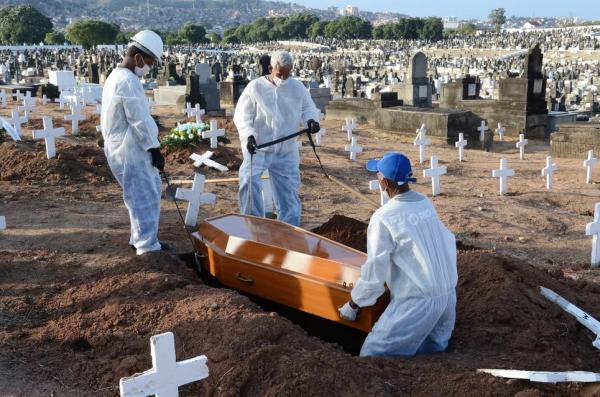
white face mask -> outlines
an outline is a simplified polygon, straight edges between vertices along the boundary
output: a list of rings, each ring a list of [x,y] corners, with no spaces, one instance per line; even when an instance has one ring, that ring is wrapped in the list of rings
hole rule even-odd
[[[286,84],[287,80],[282,80],[281,78],[277,77],[273,77],[273,81],[277,87],[280,87]]]
[[[151,68],[149,65],[145,64],[144,65],[141,69],[137,66],[135,66],[135,73],[138,77],[142,77],[146,75],[150,72]]]

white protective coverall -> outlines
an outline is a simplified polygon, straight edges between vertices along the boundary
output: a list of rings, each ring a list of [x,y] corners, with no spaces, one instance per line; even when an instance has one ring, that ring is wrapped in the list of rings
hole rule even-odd
[[[300,224],[301,205],[298,193],[300,186],[299,161],[299,151],[295,138],[258,151],[254,156],[252,163],[252,179],[251,174],[250,155],[246,148],[249,136],[254,135],[258,145],[263,144],[296,132],[311,119],[319,121],[320,112],[316,107],[307,89],[301,82],[290,77],[278,88],[264,76],[250,82],[240,97],[235,110],[234,121],[239,133],[243,154],[243,162],[239,171],[240,182],[238,198],[241,213],[250,214],[249,196],[250,180],[252,180],[252,190],[253,202],[251,215],[265,216],[261,193],[262,189],[260,177],[265,169],[269,170],[274,198],[278,213],[278,219],[296,226]]]
[[[351,293],[352,300],[360,307],[372,306],[384,292],[386,284],[391,294],[390,303],[367,337],[360,352],[360,356],[412,356],[418,353],[445,351],[455,324],[456,288],[457,278],[455,237],[441,222],[431,201],[420,193],[409,191],[395,197],[375,212],[370,221],[367,237],[368,259],[361,269],[361,275]]]
[[[111,170],[123,190],[123,200],[129,212],[131,227],[130,244],[134,246],[138,255],[151,251],[157,251],[161,249],[157,236],[160,212],[161,182],[158,170],[152,166],[151,155],[147,149],[160,147],[157,125],[151,116],[147,100],[139,78],[127,68],[115,68],[107,79],[103,89],[101,119],[101,126],[104,139],[104,150]]]

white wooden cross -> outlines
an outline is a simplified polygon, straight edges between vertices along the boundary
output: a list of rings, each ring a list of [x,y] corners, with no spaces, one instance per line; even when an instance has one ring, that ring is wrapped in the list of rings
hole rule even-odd
[[[380,205],[382,206],[386,204],[389,200],[389,197],[381,191],[379,180],[375,179],[377,180],[373,180],[369,181],[369,189],[371,190],[375,190],[380,192]]]
[[[6,107],[7,103],[7,97],[5,92],[4,91],[0,91],[0,106],[2,107]]]
[[[591,234],[593,237],[592,244],[591,267],[600,267],[600,243],[599,239],[600,231],[600,203],[596,203],[595,205],[594,222],[588,223],[586,226],[586,235],[590,236]]]
[[[60,98],[54,99],[54,103],[55,102],[59,103],[59,109],[64,110],[64,104],[70,102],[66,99],[64,97],[61,92]]]
[[[587,159],[583,162],[584,168],[585,166],[587,170],[586,181],[587,184],[592,184],[593,182],[593,168],[598,161],[598,159],[594,157],[594,152],[593,150],[589,150]]]
[[[353,130],[358,128],[358,126],[355,122],[354,119],[346,119],[345,124],[346,125],[342,125],[342,131],[346,131],[347,133],[347,140],[351,142],[353,135]]]
[[[15,96],[14,101],[16,102],[20,101],[23,95],[22,94],[20,90],[18,90],[13,94],[12,95],[14,98]]]
[[[213,153],[212,151],[207,151],[201,155],[194,153],[189,157],[194,162],[193,166],[198,168],[203,165],[214,168],[222,172],[228,171],[227,167],[209,158],[212,157]]]
[[[551,190],[552,189],[553,179],[553,173],[560,168],[558,166],[557,164],[553,162],[553,160],[551,156],[547,156],[546,159],[546,167],[542,169],[541,173],[543,177],[546,177],[546,186],[547,190]]]
[[[520,160],[523,160],[524,159],[525,147],[528,143],[528,140],[524,138],[524,134],[520,134],[519,136],[519,140],[516,144],[516,146],[519,150],[519,156]]]
[[[189,114],[190,114],[189,117],[195,116],[196,122],[197,123],[199,124],[202,123],[202,119],[201,116],[205,114],[205,110],[200,108],[200,104],[196,104],[195,106],[196,107],[192,109]]]
[[[424,163],[426,154],[426,146],[430,145],[431,141],[426,135],[427,130],[423,125],[417,132],[417,136],[414,142],[414,146],[419,146],[419,163],[422,164]]]
[[[11,121],[13,125],[15,131],[20,137],[21,131],[21,124],[27,123],[29,118],[25,117],[20,117],[19,115],[19,111],[17,110],[12,110],[11,113]]]
[[[48,116],[43,116],[43,130],[37,130],[33,132],[33,139],[45,139],[47,158],[50,159],[56,156],[55,139],[59,137],[65,136],[65,128],[62,127],[58,128],[53,128],[52,118]]]
[[[8,120],[2,117],[0,117],[0,122],[1,126],[11,137],[14,141],[20,141],[21,139],[20,135],[17,132],[14,127],[12,123],[12,119]],[[18,116],[18,111],[17,114]]]
[[[354,161],[358,160],[357,159],[357,155],[361,153],[362,153],[363,149],[362,146],[358,145],[357,141],[357,137],[353,136],[351,140],[351,144],[349,145],[345,145],[345,150],[346,152],[350,152],[350,159]]]
[[[121,378],[119,384],[120,397],[144,397],[152,395],[159,397],[177,397],[179,386],[207,378],[209,374],[206,355],[200,356],[179,362],[176,361],[176,354],[174,342],[174,336],[172,332],[168,332],[151,337],[151,343],[152,369],[125,378]]]
[[[261,183],[262,187],[263,206],[265,214],[274,213],[274,202],[272,188],[270,179],[263,179],[265,178],[269,178],[269,174],[268,170],[265,170],[262,175]]]
[[[42,99],[42,103],[44,106],[47,105],[47,104],[49,101],[46,94],[43,94]]]
[[[148,98],[148,104],[150,112],[152,112],[153,108],[155,104],[154,100],[152,98]]]
[[[315,146],[319,146],[319,147],[323,145],[322,140],[323,134],[324,136],[327,132],[327,129],[325,128],[321,128],[318,133],[315,134],[315,141],[314,139]]]
[[[22,106],[18,106],[17,110],[24,112],[24,116],[29,119],[30,112],[34,110],[34,107],[30,97],[29,100],[26,96],[24,99],[23,97],[23,104]]]
[[[441,175],[447,174],[447,166],[438,166],[438,160],[437,156],[431,156],[430,162],[431,168],[423,170],[424,177],[430,177],[432,181],[432,195],[436,196],[440,194],[440,179]]]
[[[210,138],[210,147],[215,150],[218,146],[218,138],[225,135],[225,129],[218,129],[218,124],[217,120],[211,118],[210,123],[210,130],[202,132],[202,138],[205,139]]]
[[[458,149],[459,160],[461,163],[464,159],[464,149],[467,145],[468,141],[464,140],[464,135],[463,133],[459,133],[459,139],[455,144],[455,145]]]
[[[483,119],[480,126],[476,129],[479,131],[479,140],[482,144],[483,143],[485,138],[484,134],[487,129],[486,123]]]
[[[500,141],[504,141],[504,135],[506,130],[502,125],[501,123],[498,123],[497,133]]]
[[[203,192],[204,186],[205,176],[199,173],[195,173],[193,184],[191,189],[181,188],[177,188],[175,196],[176,199],[184,200],[188,201],[188,206],[185,219],[185,224],[188,226],[196,226],[199,210],[201,204],[214,204],[216,199],[215,194]]]
[[[192,117],[192,113],[193,109],[190,102],[186,102],[186,108],[185,106],[184,112],[188,118],[190,118]]]
[[[0,231],[5,230],[6,228],[6,221],[5,216],[0,216]]]
[[[70,115],[66,115],[64,116],[64,120],[71,121],[72,123],[72,134],[77,134],[79,130],[79,121],[87,120],[85,114],[81,113],[81,109],[80,108],[77,104],[73,104],[72,106],[71,113]]]
[[[514,170],[508,168],[507,161],[504,157],[500,161],[500,168],[492,171],[492,177],[497,177],[500,181],[500,187],[499,191],[501,195],[507,194],[508,188],[508,177],[514,176]]]

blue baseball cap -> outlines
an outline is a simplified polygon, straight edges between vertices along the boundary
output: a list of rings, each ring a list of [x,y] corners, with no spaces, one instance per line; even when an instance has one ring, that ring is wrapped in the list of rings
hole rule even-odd
[[[409,182],[415,183],[417,179],[412,177],[412,169],[410,161],[405,155],[397,152],[390,152],[385,154],[383,158],[369,160],[366,165],[367,170],[380,173],[387,179],[402,184]]]

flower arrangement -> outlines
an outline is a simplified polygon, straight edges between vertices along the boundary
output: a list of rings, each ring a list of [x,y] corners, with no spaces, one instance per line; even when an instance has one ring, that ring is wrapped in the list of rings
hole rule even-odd
[[[209,143],[211,140],[202,138],[202,132],[210,129],[210,124],[191,122],[190,123],[180,124],[173,128],[167,136],[162,139],[161,145],[165,147],[182,149],[191,146],[196,146],[205,143]]]

